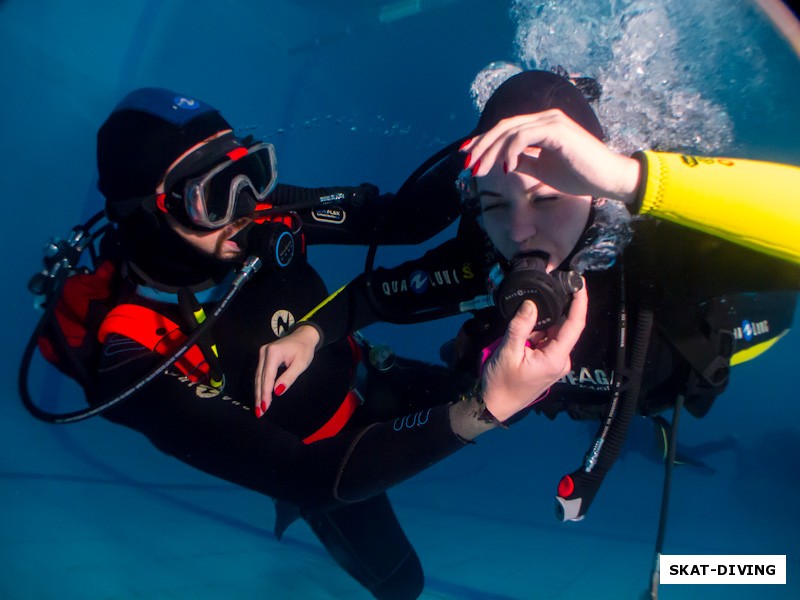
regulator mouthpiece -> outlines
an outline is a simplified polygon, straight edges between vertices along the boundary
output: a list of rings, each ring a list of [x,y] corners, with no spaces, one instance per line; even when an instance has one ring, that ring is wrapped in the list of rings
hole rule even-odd
[[[522,303],[528,299],[537,304],[538,318],[534,330],[545,330],[557,322],[568,310],[572,294],[583,287],[583,280],[577,272],[557,270],[550,274],[545,271],[549,260],[549,254],[542,252],[533,252],[513,258],[511,269],[497,289],[495,302],[505,320],[510,320],[516,313]]]

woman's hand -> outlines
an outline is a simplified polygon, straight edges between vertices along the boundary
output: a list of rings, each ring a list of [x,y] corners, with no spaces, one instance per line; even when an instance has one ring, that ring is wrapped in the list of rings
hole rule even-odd
[[[516,170],[529,175],[564,193],[575,195],[587,195],[621,200],[627,204],[634,201],[639,180],[640,165],[637,160],[616,153],[565,115],[559,108],[538,113],[511,117],[500,121],[489,131],[472,139],[461,148],[461,152],[468,152],[465,168],[472,168],[474,177],[484,176],[495,167],[502,167],[508,173]]]
[[[532,403],[571,369],[570,353],[577,342],[585,325],[588,301],[585,285],[582,290],[575,293],[566,320],[544,332],[534,332],[538,312],[533,302],[525,300],[509,324],[505,337],[498,348],[486,364],[482,378],[482,392],[485,406],[498,421],[503,422]]]
[[[316,346],[319,341],[319,332],[312,326],[300,326],[290,334],[260,348],[259,357],[255,380],[255,415],[260,418],[268,409],[271,404],[273,392],[277,396],[282,395],[307,368],[312,362]],[[277,373],[280,366],[285,366],[286,370],[277,378]]]

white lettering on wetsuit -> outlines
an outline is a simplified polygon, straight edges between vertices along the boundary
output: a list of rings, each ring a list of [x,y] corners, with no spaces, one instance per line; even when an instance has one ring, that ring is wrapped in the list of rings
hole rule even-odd
[[[175,378],[189,388],[194,390],[197,397],[203,399],[219,398],[229,402],[234,405],[239,406],[249,411],[249,407],[236,400],[232,397],[223,393],[218,389],[192,380],[181,372],[165,370],[163,374]]]
[[[740,327],[734,327],[733,331],[733,335],[736,340],[741,340],[750,341],[755,337],[756,337],[768,334],[770,331],[769,321],[765,320],[754,322],[744,319]]]
[[[338,207],[331,207],[327,208],[314,209],[311,214],[312,217],[315,221],[324,223],[341,224],[345,222],[347,217],[346,211]]]
[[[325,203],[337,201],[341,201],[345,200],[345,193],[338,192],[333,194],[322,196],[318,199],[320,203]]]
[[[591,369],[587,367],[580,367],[577,371],[573,369],[565,375],[557,382],[595,391],[609,391],[614,379],[614,372],[607,372],[602,369]]]
[[[463,263],[459,274],[459,269],[445,269],[429,272],[422,270],[414,271],[407,279],[383,281],[382,286],[382,291],[385,296],[390,296],[399,293],[404,293],[410,290],[417,294],[423,294],[432,288],[461,284],[461,279],[472,279],[474,274],[470,263]]]
[[[431,408],[426,411],[420,411],[411,415],[407,415],[401,418],[397,418],[394,420],[393,427],[394,431],[400,431],[404,429],[412,429],[416,427],[425,425],[428,421]]]

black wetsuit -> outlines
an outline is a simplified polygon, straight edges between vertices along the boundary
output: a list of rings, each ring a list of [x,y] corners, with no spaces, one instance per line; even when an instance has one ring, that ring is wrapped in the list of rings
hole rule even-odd
[[[319,429],[339,408],[354,379],[354,355],[349,341],[343,338],[320,349],[308,371],[283,395],[275,398],[265,416],[257,419],[253,412],[254,378],[260,346],[273,340],[327,296],[327,290],[301,250],[291,266],[279,271],[264,267],[245,286],[212,329],[226,383],[222,393],[210,387],[207,381],[194,382],[173,367],[126,401],[105,414],[108,419],[141,432],[161,451],[205,472],[279,500],[279,531],[292,519],[286,507],[296,507],[337,561],[378,598],[414,598],[421,592],[423,581],[420,563],[393,514],[384,491],[466,445],[450,428],[448,406],[467,385],[444,375],[443,368],[398,358],[396,366],[384,373],[368,367],[366,382],[358,387],[365,401],[336,436],[306,445],[302,439]],[[375,218],[391,208],[391,197],[376,197],[357,207],[349,195],[315,211],[303,212],[303,243],[367,243],[375,228]],[[94,402],[110,398],[154,368],[165,357],[119,334],[110,334],[104,345]],[[161,293],[155,301],[152,287],[137,285],[133,278],[124,282],[119,302],[149,307],[184,326],[175,294]],[[429,237],[456,216],[452,207],[436,221],[427,220],[414,230],[398,231],[395,241],[412,242]],[[342,190],[305,190],[281,186],[274,195],[288,203],[297,194],[328,196]],[[215,302],[202,302],[209,315]],[[197,292],[201,303],[210,290]]]

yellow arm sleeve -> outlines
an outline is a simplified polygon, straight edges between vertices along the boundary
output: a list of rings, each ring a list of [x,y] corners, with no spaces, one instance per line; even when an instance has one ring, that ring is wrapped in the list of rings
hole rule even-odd
[[[800,264],[800,167],[741,159],[699,157],[649,151],[644,151],[637,155],[647,163],[640,214],[648,214],[711,234],[767,254]]]

